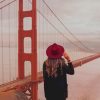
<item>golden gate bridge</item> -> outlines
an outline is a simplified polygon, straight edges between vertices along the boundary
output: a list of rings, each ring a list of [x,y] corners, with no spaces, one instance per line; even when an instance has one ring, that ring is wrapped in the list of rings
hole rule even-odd
[[[76,68],[77,67],[80,66],[88,62],[100,57],[100,53],[92,49],[87,46],[76,37],[62,21],[62,19],[56,15],[56,14],[51,8],[45,0],[1,0],[0,3],[0,70],[0,92],[1,94],[8,91],[13,90],[17,90],[21,91],[27,96],[29,100],[38,100],[38,83],[39,83],[43,82],[42,71],[42,64],[45,59],[46,59],[45,52],[46,48],[51,44],[55,42],[64,46],[67,51],[70,55],[73,61],[72,62]],[[57,25],[59,24],[60,26]]]

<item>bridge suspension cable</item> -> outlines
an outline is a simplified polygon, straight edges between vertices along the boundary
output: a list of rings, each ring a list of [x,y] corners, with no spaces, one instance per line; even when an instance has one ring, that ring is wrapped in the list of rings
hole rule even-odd
[[[58,29],[57,30],[56,26],[51,23],[41,12],[37,9],[38,13],[41,14],[41,15],[53,28],[66,39],[75,46],[81,49],[83,48],[80,47],[72,41],[66,36]]]
[[[53,23],[49,21],[47,17],[45,17],[45,16],[41,11],[37,9],[37,11],[49,24],[61,35],[66,39],[72,44],[74,44],[72,45],[81,49],[79,50],[86,51],[86,49],[82,48],[78,45],[76,44],[72,41],[65,35],[57,28],[56,27]],[[29,0],[30,4],[32,2]]]
[[[89,48],[78,39],[68,28],[60,19],[62,19],[58,17],[55,13],[45,1],[46,0],[42,0],[44,3],[48,8],[51,12],[56,18],[60,23],[67,31],[67,32],[73,36],[84,48],[90,51],[95,52],[97,52]]]
[[[0,8],[1,9],[11,4],[16,1],[18,0],[14,0],[10,2],[1,7]],[[1,1],[1,3],[2,3],[2,2]]]
[[[1,3],[5,1],[7,0],[3,0],[1,1],[0,2]]]

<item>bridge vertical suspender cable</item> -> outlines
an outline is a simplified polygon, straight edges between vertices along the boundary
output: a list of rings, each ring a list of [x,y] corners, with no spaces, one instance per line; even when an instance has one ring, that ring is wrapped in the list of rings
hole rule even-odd
[[[41,17],[39,15],[37,15],[38,16],[38,20],[37,21],[38,23],[37,25],[38,25],[37,34],[38,34],[38,37],[37,38],[38,41],[42,41],[41,38],[43,36],[41,34],[42,32],[41,32],[41,28],[43,27],[42,24],[40,22],[41,21]],[[40,58],[40,55],[43,55],[43,53],[40,52],[40,49],[38,49],[38,66],[40,66],[41,65],[41,58]],[[38,45],[38,48],[41,48],[41,46],[43,46],[43,43],[42,42],[38,42],[37,46]],[[41,3],[40,0],[38,2],[39,2],[39,10],[41,6]],[[30,2],[31,5],[32,3],[28,0]],[[38,68],[40,70],[40,69]],[[37,13],[38,14],[38,13]],[[43,58],[42,59],[43,59]]]
[[[14,53],[17,53],[18,54],[18,24],[17,21],[18,22],[18,0],[16,0],[16,4],[15,2],[16,6],[15,10],[14,13],[15,11],[14,17],[16,20],[16,22],[17,24],[15,24],[14,24],[16,28],[16,30],[14,27],[14,32],[17,32],[16,35],[17,38],[15,39],[16,43],[15,41],[15,48],[17,49],[14,49]],[[17,69],[18,65],[18,55],[17,56],[16,58],[15,56],[15,79],[18,75],[17,76],[18,73],[18,67]],[[15,23],[15,22],[14,21],[14,23]]]
[[[2,70],[2,83],[4,83],[4,60],[3,53],[4,55],[3,48],[4,48],[3,45],[3,18],[2,9],[0,9],[1,13],[1,17],[0,15],[1,19],[0,17],[1,23],[1,57],[2,55],[1,59],[1,63],[3,64],[1,64]]]
[[[2,69],[2,80],[1,78],[2,82],[2,83],[6,82],[5,78],[6,79],[5,75],[5,71],[4,66],[5,68],[4,58],[4,54],[5,56],[4,51],[5,49],[4,48],[5,44],[4,46],[4,40],[3,39],[4,35],[3,35],[5,31],[4,28],[4,24],[3,15],[4,15],[3,11],[4,13],[3,8],[4,8],[8,6],[8,12],[11,12],[9,11],[10,7],[9,8],[10,4],[11,4],[16,1],[18,0],[12,0],[14,1],[10,1],[10,2],[0,7],[1,14],[0,18],[1,16],[0,20],[1,20],[0,24],[1,22],[1,49],[2,55],[1,53],[2,60],[1,58],[2,65],[1,63],[2,67],[1,65]],[[10,49],[11,45],[10,41],[11,42],[10,40],[10,36],[8,36],[9,41],[8,39],[8,46],[7,44],[8,48],[8,55],[9,61],[8,59],[9,66],[8,64],[9,69],[8,70],[9,76],[8,77],[10,82],[11,78],[11,57],[10,52],[11,54],[11,47]],[[11,13],[8,14],[8,19],[7,24],[9,24],[10,26],[8,26],[8,28],[12,25],[11,24],[9,19],[10,17],[10,15]],[[1,2],[0,0],[0,4],[1,4],[5,1],[5,4],[6,2],[6,0],[2,0]],[[8,34],[10,34],[11,30],[10,32],[10,29],[8,29]],[[16,65],[16,64],[15,63],[15,65]]]
[[[9,39],[8,37],[9,41],[8,40],[9,43],[8,47],[9,49],[9,79],[11,82],[11,48],[10,39],[11,41],[10,29],[11,25],[10,27],[10,4],[8,7],[8,13],[9,11],[8,16],[8,20],[9,30],[8,28]]]
[[[43,32],[42,30],[43,34],[42,32],[43,36],[42,34],[43,38],[42,36],[43,40],[43,44],[42,42],[43,48],[43,50],[45,46],[44,43],[45,39],[44,34],[45,36],[44,32],[45,34],[45,27],[44,29],[45,21],[43,18],[43,27],[42,25]],[[44,6],[42,3],[43,10],[42,8],[43,13],[45,11]],[[43,51],[43,58],[44,60],[44,55],[45,55]]]

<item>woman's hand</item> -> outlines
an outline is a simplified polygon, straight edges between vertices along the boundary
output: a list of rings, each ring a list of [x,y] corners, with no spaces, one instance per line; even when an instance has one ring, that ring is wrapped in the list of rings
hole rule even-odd
[[[69,63],[71,61],[69,55],[68,56],[67,52],[64,52],[63,57],[64,55],[65,60],[66,58]]]

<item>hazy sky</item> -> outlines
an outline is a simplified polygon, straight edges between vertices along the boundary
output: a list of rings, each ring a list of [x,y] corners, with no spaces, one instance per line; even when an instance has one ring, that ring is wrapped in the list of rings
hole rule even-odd
[[[100,15],[99,11],[100,7],[100,0],[44,0],[55,13],[60,19],[74,34],[81,33],[86,34],[84,33],[95,34],[97,34],[97,36],[100,31]],[[56,23],[58,27],[62,27],[61,26],[60,22],[59,24],[56,18],[54,18],[54,17],[50,11],[45,5],[43,2],[43,0],[37,0],[37,9],[38,9],[47,17],[54,23]],[[17,8],[17,11],[15,10],[14,5],[16,8],[17,4],[16,2],[7,7],[4,8],[8,8],[3,10],[3,17],[7,16],[6,20],[9,16],[7,13],[9,11],[6,9],[10,9],[10,16],[12,20],[12,17],[16,18],[17,13],[15,16],[14,12],[15,13],[19,10]],[[5,3],[0,3],[0,8],[3,4],[4,5],[14,0],[7,0],[5,1],[3,2]],[[26,4],[25,3],[26,7],[27,7],[31,6],[31,2],[27,2],[32,0],[25,0]],[[1,16],[1,11],[0,14]],[[3,0],[0,0],[1,1]],[[27,4],[29,5],[26,5]]]
[[[56,14],[58,16],[59,16],[65,25],[74,33],[88,33],[92,34],[95,33],[99,33],[100,31],[100,15],[99,11],[100,7],[100,0],[45,0],[52,9]]]

